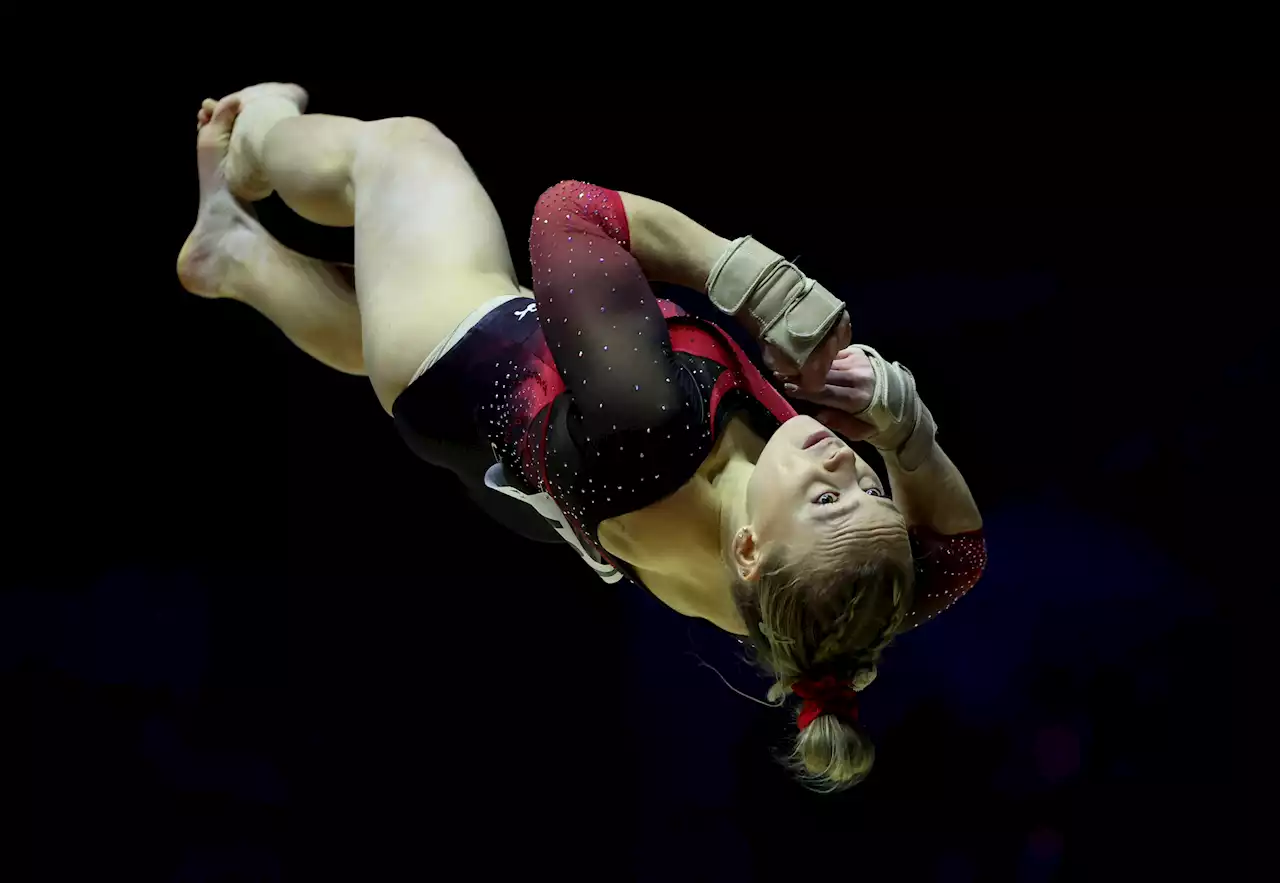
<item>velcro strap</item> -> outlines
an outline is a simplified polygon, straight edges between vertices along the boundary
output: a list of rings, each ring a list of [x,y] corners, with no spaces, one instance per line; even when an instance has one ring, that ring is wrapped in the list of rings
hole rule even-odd
[[[708,277],[707,287],[708,297],[718,309],[735,317],[758,339],[775,346],[801,366],[839,319],[845,308],[844,304],[823,286],[808,278],[793,264],[749,236],[736,239],[714,265]]]
[[[837,322],[845,309],[845,304],[822,285],[810,279],[806,279],[801,291],[792,301],[784,316],[786,335],[816,347]],[[775,325],[765,332],[766,340],[773,343],[771,334],[776,327],[780,335],[784,330]]]
[[[936,435],[936,425],[930,412],[918,394],[914,378],[910,371],[900,363],[889,363],[872,347],[861,344],[853,344],[864,352],[871,364],[875,382],[871,402],[855,417],[877,428],[876,434],[868,439],[879,449],[896,457],[901,467],[907,471],[912,471],[922,463],[932,448]]]

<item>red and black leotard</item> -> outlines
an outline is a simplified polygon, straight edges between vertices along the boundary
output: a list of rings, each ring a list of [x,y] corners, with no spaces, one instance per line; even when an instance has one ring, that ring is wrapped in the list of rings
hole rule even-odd
[[[637,583],[641,581],[626,562],[614,559],[599,545],[598,528],[604,520],[641,509],[673,493],[691,479],[732,417],[739,416],[765,438],[796,413],[724,331],[655,296],[631,253],[626,214],[617,192],[568,180],[544,192],[536,204],[529,242],[536,306],[518,300],[499,308],[403,393],[392,411],[407,440],[423,457],[452,469],[480,498],[475,472],[489,466],[488,493],[494,493],[492,463],[498,460],[509,493],[542,502],[542,512],[563,534],[570,530],[589,559],[605,562]],[[948,538],[918,528],[912,532],[918,561],[917,603],[910,624],[917,624],[941,611],[976,582],[986,561],[981,531]],[[456,405],[465,398],[467,418],[459,422]],[[526,319],[536,312],[537,327]]]

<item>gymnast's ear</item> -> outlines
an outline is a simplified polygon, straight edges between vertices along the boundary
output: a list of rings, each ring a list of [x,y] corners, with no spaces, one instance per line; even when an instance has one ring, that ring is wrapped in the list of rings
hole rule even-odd
[[[736,576],[745,582],[751,583],[757,581],[763,573],[763,561],[753,528],[749,525],[742,528],[735,533],[730,550],[730,562],[736,572]]]

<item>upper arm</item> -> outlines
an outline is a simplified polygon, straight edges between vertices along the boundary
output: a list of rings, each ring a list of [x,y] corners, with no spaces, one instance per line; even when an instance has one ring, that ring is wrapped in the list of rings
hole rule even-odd
[[[683,400],[667,327],[660,305],[630,249],[629,219],[617,192],[575,181],[565,181],[543,193],[537,204],[530,236],[530,253],[539,320],[557,368],[574,400],[575,416],[591,439],[597,441],[617,433],[649,429],[667,424],[680,408]]]
[[[915,561],[916,579],[913,605],[903,629],[910,629],[927,621],[947,609],[975,585],[985,569],[987,558],[985,539],[981,529],[950,535],[941,534],[926,527],[917,526],[911,529],[911,539]]]

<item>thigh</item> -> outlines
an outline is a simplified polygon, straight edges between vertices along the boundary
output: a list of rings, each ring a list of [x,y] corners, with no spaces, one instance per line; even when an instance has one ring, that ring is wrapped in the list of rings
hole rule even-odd
[[[413,118],[368,123],[362,132],[351,171],[355,209],[356,287],[363,327],[365,365],[382,405],[388,409],[430,352],[477,307],[498,296],[517,293],[519,289],[504,230],[491,200],[457,147],[431,124]]]

